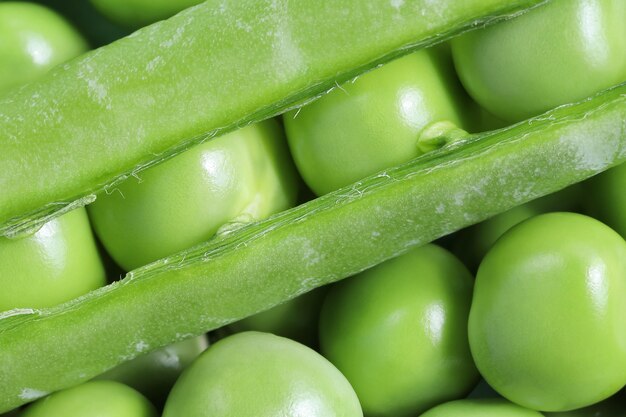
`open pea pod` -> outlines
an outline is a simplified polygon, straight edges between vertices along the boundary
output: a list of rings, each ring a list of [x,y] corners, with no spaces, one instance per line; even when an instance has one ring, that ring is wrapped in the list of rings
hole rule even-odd
[[[96,193],[203,140],[254,121],[264,119],[311,98],[356,75],[413,49],[431,44],[474,27],[508,17],[543,0],[393,0],[324,2],[291,0],[222,1],[210,0],[170,19],[142,29],[128,37],[78,58],[56,69],[43,78],[0,99],[0,235],[13,236],[36,228],[55,215],[93,200]]]
[[[622,84],[580,103],[559,108],[544,115],[497,132],[472,137],[268,219],[214,239],[199,246],[131,272],[124,280],[59,306],[41,310],[15,310],[0,315],[0,413],[53,391],[83,382],[121,362],[174,341],[215,328],[270,307],[323,284],[343,278],[428,241],[585,178],[626,159],[626,85]],[[150,45],[173,49],[163,62],[169,70],[157,75],[130,70],[124,54],[134,52],[157,72],[159,52],[150,56],[131,38],[66,65],[42,81],[25,87],[0,102],[0,147],[0,163],[10,168],[0,171],[0,210],[4,233],[13,234],[33,226],[68,202],[100,190],[142,166],[152,164],[214,134],[277,112],[329,88],[333,84],[413,47],[426,44],[443,34],[450,35],[470,26],[480,16],[512,10],[535,2],[469,1],[384,2],[386,13],[379,14],[384,3],[343,2],[362,26],[371,18],[376,29],[364,37],[363,28],[346,20],[346,33],[324,23],[318,31],[330,30],[343,47],[315,53],[320,47],[312,27],[319,23],[305,12],[322,15],[341,27],[340,7],[273,2],[265,7],[279,4],[292,6],[295,22],[309,28],[309,56],[304,77],[272,66],[269,55],[259,62],[234,52],[216,63],[217,69],[205,69],[207,78],[220,75],[215,83],[207,81],[193,61],[202,50],[185,51],[185,30],[164,23],[135,34]],[[224,55],[241,38],[241,47],[256,54],[254,42],[268,54],[272,44],[278,49],[275,67],[295,65],[286,58],[294,53],[283,51],[288,35],[275,36],[280,25],[267,16],[267,32],[261,31],[261,16],[242,11],[249,20],[230,21],[231,37],[216,29],[217,44]],[[173,86],[188,88],[211,85],[203,94],[185,90],[169,91],[166,77],[174,77]],[[208,19],[213,16],[205,4],[176,17],[181,25],[197,9]],[[256,36],[246,37],[248,21],[258,22],[252,29]],[[265,68],[261,78],[253,63]],[[329,61],[327,54],[347,55]],[[420,20],[422,9],[431,23]],[[198,27],[197,35],[209,39]],[[229,12],[215,8],[214,14]],[[412,19],[415,29],[404,19]]]
[[[541,116],[499,131],[471,137],[277,215],[267,220],[215,238],[201,245],[131,272],[121,281],[54,308],[39,310],[16,310],[0,315],[0,410],[6,410],[56,390],[84,381],[125,360],[180,339],[214,329],[267,308],[324,284],[346,277],[419,245],[532,199],[575,183],[626,159],[626,87],[624,83],[577,104],[560,107]]]

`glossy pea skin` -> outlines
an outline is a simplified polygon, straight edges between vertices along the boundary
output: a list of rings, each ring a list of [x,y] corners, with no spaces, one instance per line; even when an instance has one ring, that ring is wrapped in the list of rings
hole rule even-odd
[[[522,120],[541,113],[559,105],[580,100],[626,79],[626,4],[621,0],[554,0],[512,20],[475,31],[454,39],[452,43],[453,56],[460,79],[470,94],[479,104],[499,118],[511,122]]]
[[[49,307],[71,299],[100,287],[106,285],[105,271],[98,252],[85,209],[79,208],[49,222],[33,234],[25,237],[11,239],[0,237],[0,311],[16,308],[36,308]]]
[[[177,379],[183,371],[187,367],[208,347],[207,337],[203,335],[179,342],[138,357],[122,364],[98,376],[96,380],[111,380],[119,382],[131,387],[146,396],[155,405],[162,406],[169,392]]]
[[[55,12],[41,5],[25,2],[0,2],[0,95],[10,89],[38,78],[53,67],[85,52],[89,48],[80,34],[63,18]]]
[[[445,403],[435,407],[420,416],[423,417],[542,417],[542,414],[536,411],[527,409],[502,399],[465,399]]]
[[[193,6],[202,2],[202,0],[91,0],[91,2],[101,13],[114,22],[129,28],[138,28],[170,17],[184,9]]]
[[[466,268],[450,253],[436,245],[426,245],[377,266],[331,288],[323,306],[320,323],[320,343],[323,354],[345,374],[357,393],[367,416],[413,416],[439,403],[466,395],[477,381],[478,375],[470,354],[467,336],[467,323],[472,292],[472,278]]]
[[[290,148],[299,171],[307,184],[316,194],[321,195],[357,181],[366,176],[407,161],[421,153],[418,147],[418,137],[425,127],[433,122],[449,121],[458,126],[462,126],[463,112],[461,94],[455,87],[457,82],[451,71],[451,65],[446,59],[445,50],[430,49],[419,51],[391,62],[335,89],[330,93],[299,109],[285,114],[284,121]]]
[[[54,393],[30,406],[22,413],[21,417],[149,417],[157,417],[157,413],[153,405],[144,397],[136,391],[120,383],[111,381],[91,381],[78,386]]]
[[[330,363],[316,352],[303,345],[288,339],[266,333],[254,332],[244,332],[220,340],[199,357],[183,374],[174,387],[166,403],[163,417],[193,416],[198,417],[264,417],[287,416],[310,417],[359,417],[363,415],[356,395],[344,376]]]
[[[623,325],[626,314],[626,242],[614,231],[598,221],[582,215],[570,213],[550,213],[534,217],[512,228],[497,241],[479,266],[469,322],[469,338],[473,356],[480,373],[497,392],[517,404],[543,411],[565,411],[590,405],[609,397],[626,384],[626,329]]]
[[[108,195],[101,195],[88,209],[96,233],[115,261],[127,271],[185,249],[210,238],[226,223],[238,224],[258,220],[289,207],[294,203],[297,189],[296,178],[280,128],[275,121],[269,120],[230,133],[194,147],[164,163],[141,172],[139,181],[131,179],[118,186]]]

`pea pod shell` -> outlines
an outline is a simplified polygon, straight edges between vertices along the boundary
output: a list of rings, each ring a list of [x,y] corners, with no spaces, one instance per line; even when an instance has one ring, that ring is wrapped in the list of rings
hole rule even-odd
[[[348,276],[422,244],[530,200],[584,179],[626,159],[626,87],[624,83],[580,103],[561,107],[543,115],[499,131],[471,137],[277,215],[267,220],[215,238],[199,246],[133,271],[123,280],[73,301],[50,309],[13,311],[0,315],[0,413],[50,392],[82,382],[123,361],[178,340],[214,329],[272,306],[322,285]]]
[[[325,2],[290,0],[211,0],[184,11],[168,20],[143,28],[130,36],[96,50],[55,69],[38,81],[0,98],[0,234],[11,236],[27,232],[63,211],[93,201],[95,194],[144,169],[213,136],[281,112],[373,67],[416,48],[431,44],[468,29],[510,16],[541,0],[392,0]]]

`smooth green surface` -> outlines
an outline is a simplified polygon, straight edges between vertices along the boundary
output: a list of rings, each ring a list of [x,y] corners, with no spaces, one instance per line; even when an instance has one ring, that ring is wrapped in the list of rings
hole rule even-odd
[[[30,406],[22,413],[22,417],[149,417],[157,417],[157,412],[152,404],[144,397],[136,391],[122,384],[111,381],[93,381],[51,395]]]
[[[94,6],[103,14],[115,22],[127,27],[137,28],[168,18],[186,8],[202,2],[202,0],[91,0]]]
[[[220,133],[275,115],[373,67],[416,48],[431,44],[473,27],[495,21],[541,0],[458,0],[369,1],[315,2],[295,0],[258,0],[253,2],[210,0],[164,21],[144,28],[130,36],[89,53],[47,74],[44,78],[0,99],[0,234],[14,234],[41,224],[42,218],[75,205],[94,200],[94,195],[146,167]]]
[[[470,353],[467,332],[467,323],[472,296],[473,278],[460,261],[444,249],[434,245],[425,245],[379,265],[332,287],[323,306],[320,323],[320,344],[322,353],[346,376],[358,395],[365,414],[373,416],[414,416],[440,403],[465,396],[479,379]]]
[[[478,270],[469,323],[469,334],[472,353],[480,373],[497,392],[517,404],[543,411],[565,411],[590,405],[609,397],[626,384],[626,329],[623,325],[626,314],[626,242],[616,232],[595,219],[574,213],[550,213],[534,217],[512,228],[500,238],[485,257]]]
[[[459,75],[467,90],[481,106],[502,119],[514,122],[536,115],[556,106],[578,100],[626,79],[626,3],[622,0],[555,0],[525,15],[505,23],[480,30],[455,39],[452,43],[453,54]]]
[[[85,52],[88,48],[87,44],[78,31],[77,31],[57,13],[43,6],[26,2],[0,2],[0,96],[7,93],[11,89],[40,77],[52,68]]]
[[[588,177],[626,159],[626,85],[621,85],[578,104],[559,108],[541,117],[495,132],[473,137],[462,143],[427,154],[405,165],[388,170],[386,176],[374,176],[348,187],[206,243],[189,251],[132,272],[124,279],[68,304],[28,314],[0,315],[0,410],[5,411],[33,399],[32,392],[48,392],[77,384],[145,351],[153,350],[194,334],[200,334],[269,308],[324,284],[342,279],[427,242]]]
[[[407,161],[422,153],[418,147],[418,138],[427,126],[436,122],[447,121],[461,128],[467,128],[463,118],[463,97],[460,92],[461,87],[453,74],[452,63],[444,58],[439,48],[419,51],[389,63],[345,84],[325,96],[306,106],[285,114],[283,118],[290,148],[298,169],[309,187],[319,195],[323,195],[367,176]]]
[[[363,417],[356,394],[346,379],[331,363],[310,348],[288,339],[265,333],[255,332],[244,332],[226,338],[213,345],[186,370],[175,385],[166,403],[163,417],[272,417],[281,416],[314,417]]]
[[[298,181],[281,128],[275,120],[268,120],[230,133],[192,148],[164,163],[141,172],[138,176],[117,186],[88,207],[89,214],[96,233],[112,258],[127,271],[191,247],[212,237],[218,230],[260,220],[295,205]]]
[[[542,414],[536,411],[526,409],[502,399],[466,399],[445,403],[436,407],[421,415],[421,417],[542,417]]]
[[[96,379],[117,381],[135,389],[147,397],[155,405],[162,406],[170,390],[184,369],[188,367],[208,346],[208,341],[205,335],[201,335],[168,346],[139,357],[118,366],[97,377]]]
[[[47,223],[34,234],[23,238],[11,239],[0,236],[0,312],[16,308],[35,308],[50,307],[77,297],[106,284],[105,270],[97,250],[85,208],[79,208]]]

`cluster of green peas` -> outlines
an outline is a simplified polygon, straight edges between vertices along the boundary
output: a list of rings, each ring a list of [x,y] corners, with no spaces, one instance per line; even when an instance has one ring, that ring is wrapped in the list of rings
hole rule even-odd
[[[626,169],[620,166],[578,188],[515,209],[441,242],[446,247],[426,245],[327,289],[307,295],[210,335],[219,341],[206,350],[206,337],[191,339],[118,367],[94,381],[47,396],[20,412],[23,417],[66,416],[155,416],[174,382],[162,416],[404,416],[421,415],[429,417],[518,416],[564,415],[626,416],[626,402],[619,395],[602,403],[626,385],[626,241]],[[0,240],[0,311],[57,305],[106,284],[107,277],[146,264],[285,209],[312,193],[325,194],[476,132],[520,121],[559,105],[580,100],[626,79],[626,6],[619,0],[555,0],[521,17],[453,39],[452,43],[408,55],[358,78],[305,107],[206,142],[116,187],[85,209],[77,209],[43,226],[30,237]],[[86,42],[56,13],[31,3],[0,2],[0,76],[0,94],[87,50]],[[126,25],[142,25],[173,13],[172,4],[93,1],[104,13]],[[475,388],[480,376],[502,397],[463,399]],[[582,214],[541,212],[574,209],[596,215],[616,230]],[[298,192],[300,184],[290,156],[311,192]],[[473,270],[480,263],[475,280],[453,251]],[[587,206],[580,201],[582,193],[593,196]],[[319,314],[319,339],[313,335]],[[104,250],[98,248],[90,223]]]

